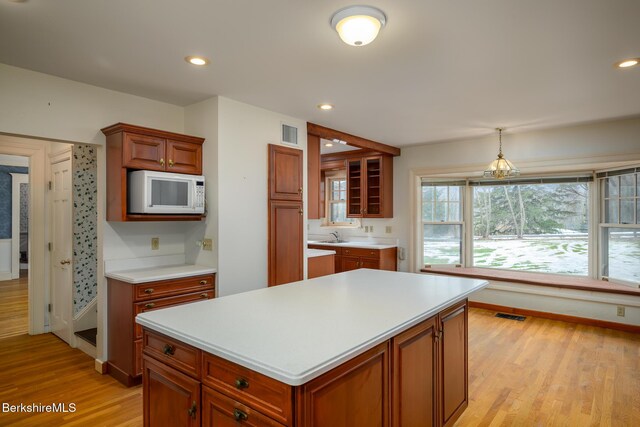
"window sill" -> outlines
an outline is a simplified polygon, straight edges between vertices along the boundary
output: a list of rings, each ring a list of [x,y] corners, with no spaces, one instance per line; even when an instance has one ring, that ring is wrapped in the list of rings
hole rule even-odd
[[[614,283],[582,277],[576,277],[544,273],[521,272],[489,269],[485,268],[459,267],[454,268],[438,267],[434,268],[422,268],[420,271],[424,273],[447,275],[517,283],[532,285],[600,292],[640,296],[640,289]]]

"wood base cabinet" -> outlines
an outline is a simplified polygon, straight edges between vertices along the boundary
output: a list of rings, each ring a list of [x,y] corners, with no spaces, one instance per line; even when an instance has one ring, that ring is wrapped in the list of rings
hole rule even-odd
[[[397,247],[382,249],[371,249],[329,245],[324,245],[310,244],[307,248],[312,249],[332,250],[336,252],[335,259],[335,271],[336,273],[364,268],[393,271],[397,270]]]
[[[142,361],[143,337],[142,326],[135,324],[135,316],[140,313],[215,297],[215,275],[204,275],[198,276],[137,284],[133,284],[113,279],[108,279],[108,335],[109,357],[107,368],[109,374],[128,387],[139,384],[142,379],[141,375],[143,370]]]
[[[224,427],[228,426],[349,427],[447,427],[453,425],[465,409],[468,401],[467,360],[467,300],[451,305],[443,311],[300,386],[291,386],[221,358],[146,329],[144,333],[144,405],[145,427],[176,425]]]

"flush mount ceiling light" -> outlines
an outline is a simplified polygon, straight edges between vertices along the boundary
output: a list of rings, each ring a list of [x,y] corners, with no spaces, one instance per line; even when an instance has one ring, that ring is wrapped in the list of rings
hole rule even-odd
[[[629,58],[615,64],[618,68],[629,68],[635,66],[640,62],[640,58]]]
[[[484,172],[483,176],[487,178],[504,179],[504,178],[518,176],[520,172],[510,161],[504,158],[502,151],[502,144],[501,135],[504,128],[495,128],[499,133],[499,151],[497,159],[492,162]]]
[[[326,148],[327,147],[333,147],[333,143],[329,142],[328,142],[324,144]]]
[[[204,57],[198,56],[187,56],[184,60],[193,65],[202,66],[210,64],[210,60]]]
[[[331,20],[331,26],[335,29],[342,40],[347,44],[353,46],[363,46],[372,42],[377,36],[380,29],[386,25],[386,16],[382,11],[376,8],[368,6],[349,6],[338,11],[334,14]]]
[[[318,105],[317,104],[317,108],[327,111],[333,109],[333,105],[327,103],[323,103]]]

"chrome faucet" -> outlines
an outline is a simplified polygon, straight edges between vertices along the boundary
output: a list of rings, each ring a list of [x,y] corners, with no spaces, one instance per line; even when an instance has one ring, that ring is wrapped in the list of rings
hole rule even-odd
[[[340,240],[339,237],[339,232],[337,231],[333,232],[331,232],[330,235],[334,236],[336,242],[338,242]]]

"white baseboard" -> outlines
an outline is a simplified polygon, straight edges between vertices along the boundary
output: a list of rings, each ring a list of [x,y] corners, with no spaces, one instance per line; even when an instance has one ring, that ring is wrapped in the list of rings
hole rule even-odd
[[[94,367],[97,372],[103,375],[107,373],[107,362],[99,359],[95,359],[94,363]]]
[[[92,345],[83,339],[76,337],[76,348],[82,351],[91,357],[95,359],[97,354],[96,347]]]
[[[11,271],[4,271],[0,272],[0,281],[11,280],[13,279]]]

